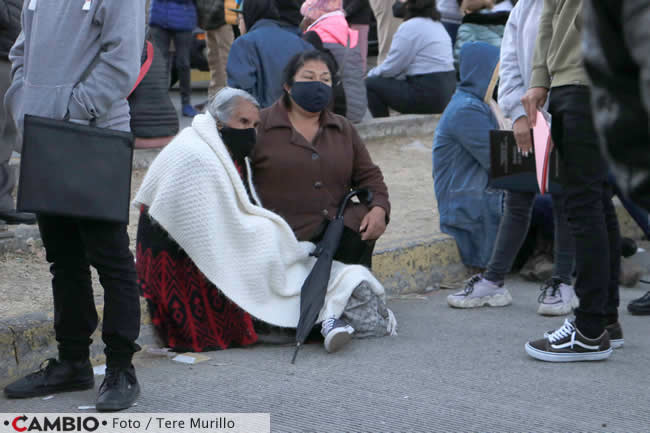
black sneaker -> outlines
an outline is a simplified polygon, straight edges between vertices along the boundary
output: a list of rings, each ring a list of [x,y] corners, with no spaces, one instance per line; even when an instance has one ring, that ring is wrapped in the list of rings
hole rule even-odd
[[[603,331],[602,335],[595,339],[590,339],[584,336],[575,326],[573,322],[567,319],[562,327],[552,333],[546,338],[526,343],[525,348],[526,352],[532,357],[543,361],[556,362],[593,361],[608,359],[613,350],[610,343],[609,334],[607,330]]]
[[[621,326],[619,322],[609,325],[605,328],[609,335],[611,347],[615,350],[624,346],[624,340],[623,331]]]
[[[624,346],[624,340],[622,328],[619,321],[615,323],[610,325],[605,328],[609,335],[611,347],[615,350]],[[551,331],[545,332],[543,336],[546,340],[554,331],[552,329]]]
[[[7,398],[25,398],[50,395],[51,394],[72,391],[77,391],[91,389],[94,387],[94,375],[92,367],[89,360],[75,362],[69,361],[61,361],[51,358],[42,363],[40,369],[36,372],[28,375],[12,383],[4,388],[4,392]]]
[[[140,387],[137,380],[134,367],[132,366],[128,368],[107,368],[105,378],[100,388],[96,403],[96,409],[101,412],[113,411],[117,411],[129,408],[134,404],[140,393]]]
[[[342,320],[334,318],[330,318],[322,322],[321,333],[325,339],[324,342],[324,346],[327,352],[332,353],[338,351],[350,341],[354,332],[354,328]]]
[[[650,291],[643,296],[630,302],[628,305],[628,310],[631,314],[638,315],[650,315]]]

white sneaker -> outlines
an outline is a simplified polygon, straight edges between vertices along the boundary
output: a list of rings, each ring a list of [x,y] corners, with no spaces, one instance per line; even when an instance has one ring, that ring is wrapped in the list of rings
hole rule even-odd
[[[541,289],[541,293],[538,299],[539,305],[537,313],[546,316],[557,316],[566,315],[570,313],[579,306],[579,300],[575,293],[573,286],[567,285],[556,279],[550,279]]]
[[[485,306],[498,307],[506,306],[512,304],[512,299],[508,290],[497,284],[485,279],[480,275],[476,275],[467,281],[465,288],[459,292],[448,296],[447,301],[450,306],[456,308],[476,308]]]
[[[327,352],[332,353],[338,351],[350,341],[354,332],[354,328],[342,320],[334,318],[329,318],[322,322],[321,330],[321,334],[325,337],[324,346]]]

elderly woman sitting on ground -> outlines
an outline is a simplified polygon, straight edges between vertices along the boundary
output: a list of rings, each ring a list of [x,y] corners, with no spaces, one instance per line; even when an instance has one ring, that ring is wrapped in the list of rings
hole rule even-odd
[[[255,143],[259,112],[258,104],[252,96],[241,90],[225,88],[209,103],[209,112],[195,117],[191,126],[182,131],[157,157],[146,176],[135,200],[141,209],[137,240],[137,270],[141,287],[150,308],[153,323],[163,341],[174,350],[198,352],[254,344],[258,339],[253,318],[264,324],[285,328],[296,328],[300,313],[300,290],[315,261],[309,254],[315,244],[298,241],[289,225],[278,215],[263,208],[250,181],[250,167],[247,157]],[[319,316],[325,331],[325,347],[329,352],[338,349],[354,335],[359,337],[392,334],[396,325],[394,317],[386,307],[384,289],[367,268],[334,262],[324,305]]]

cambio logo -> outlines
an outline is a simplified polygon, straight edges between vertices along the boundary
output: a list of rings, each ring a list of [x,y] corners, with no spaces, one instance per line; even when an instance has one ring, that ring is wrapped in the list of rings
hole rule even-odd
[[[5,426],[10,426],[18,433],[38,431],[43,432],[93,432],[99,428],[100,424],[107,425],[106,421],[100,422],[96,417],[37,417],[29,418],[25,415],[4,422]]]

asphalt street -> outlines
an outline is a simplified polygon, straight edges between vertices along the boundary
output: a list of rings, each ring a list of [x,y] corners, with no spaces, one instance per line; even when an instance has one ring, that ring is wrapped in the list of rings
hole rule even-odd
[[[513,278],[508,284],[515,300],[512,306],[497,309],[453,310],[446,305],[447,290],[393,300],[389,303],[399,320],[399,336],[355,341],[336,354],[327,354],[320,344],[307,345],[301,352],[295,365],[289,364],[293,349],[288,346],[259,345],[249,348],[206,353],[210,360],[194,365],[179,364],[166,357],[143,353],[138,356],[137,369],[144,391],[134,412],[270,412],[272,432],[650,432],[650,403],[648,365],[650,358],[650,317],[631,316],[621,308],[621,320],[625,334],[625,345],[604,362],[557,364],[545,363],[529,358],[524,351],[524,342],[562,324],[563,318],[546,318],[536,315],[538,285]],[[77,412],[79,406],[93,404],[96,390],[55,396],[47,401],[41,398],[9,401],[0,396],[0,412]],[[642,295],[647,287],[621,290],[623,304]]]

